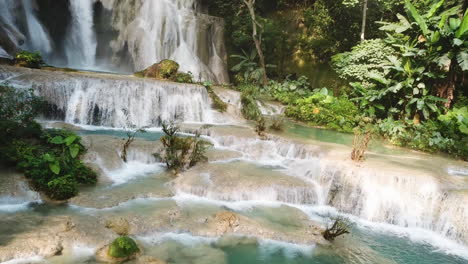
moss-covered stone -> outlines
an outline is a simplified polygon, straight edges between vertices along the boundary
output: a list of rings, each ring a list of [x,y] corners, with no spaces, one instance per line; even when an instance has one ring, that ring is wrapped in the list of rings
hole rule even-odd
[[[179,68],[179,64],[177,62],[170,60],[164,60],[159,63],[159,68],[160,76],[163,78],[168,79],[173,76],[177,74]]]
[[[125,236],[121,236],[113,241],[109,246],[108,253],[109,256],[115,258],[128,258],[141,251],[136,243],[132,238]]]
[[[134,73],[134,76],[138,77],[149,78],[159,79],[166,80],[174,80],[176,77],[178,72],[179,66],[180,65],[176,62],[171,60],[164,60],[160,62],[155,64],[154,64],[146,69],[145,70]]]

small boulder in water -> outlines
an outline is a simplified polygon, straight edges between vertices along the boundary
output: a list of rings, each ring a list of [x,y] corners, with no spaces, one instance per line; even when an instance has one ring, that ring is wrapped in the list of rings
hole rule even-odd
[[[96,254],[96,259],[101,262],[110,263],[119,263],[124,262],[128,260],[133,259],[140,253],[140,249],[136,243],[132,238],[125,236],[121,236],[113,241],[112,243],[98,250]]]
[[[121,217],[119,217],[115,218],[107,219],[106,223],[105,224],[106,228],[110,229],[115,232],[119,235],[123,235],[124,236],[129,234],[130,230],[130,226],[129,222],[125,219]]]
[[[142,71],[138,72],[137,71],[134,75],[138,77],[151,78],[163,80],[172,79],[176,76],[177,73],[179,68],[179,64],[177,62],[170,60],[164,60],[160,62],[155,64]]]

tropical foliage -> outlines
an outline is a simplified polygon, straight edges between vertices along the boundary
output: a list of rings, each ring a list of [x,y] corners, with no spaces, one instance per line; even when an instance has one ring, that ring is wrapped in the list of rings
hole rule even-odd
[[[52,199],[63,200],[73,197],[77,194],[79,185],[96,183],[97,177],[95,173],[81,162],[79,158],[86,151],[77,135],[69,131],[63,130],[43,130],[39,124],[34,121],[34,117],[41,111],[42,101],[30,91],[17,90],[7,86],[0,86],[0,161],[6,165],[13,166],[22,171],[29,180],[34,189],[42,192]]]

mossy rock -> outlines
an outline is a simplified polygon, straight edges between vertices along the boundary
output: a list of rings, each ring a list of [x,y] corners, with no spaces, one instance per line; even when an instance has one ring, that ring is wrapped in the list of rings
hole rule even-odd
[[[108,253],[109,256],[115,258],[129,258],[135,255],[140,252],[140,250],[137,245],[135,241],[131,238],[126,236],[121,236],[113,241],[109,246]]]
[[[179,64],[177,62],[170,60],[164,60],[159,63],[160,72],[160,76],[167,79],[177,74],[179,68]]]
[[[176,77],[178,72],[179,66],[180,65],[176,62],[171,60],[164,60],[160,62],[155,64],[154,64],[146,69],[145,70],[134,73],[134,76],[138,77],[149,78],[168,80],[174,80]]]

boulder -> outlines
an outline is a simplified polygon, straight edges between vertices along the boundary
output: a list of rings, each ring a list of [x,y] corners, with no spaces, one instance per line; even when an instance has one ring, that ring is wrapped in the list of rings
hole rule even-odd
[[[136,257],[140,253],[140,249],[136,243],[132,238],[125,236],[121,236],[113,241],[112,243],[103,247],[97,251],[96,256],[96,260],[106,263],[119,263],[127,261]]]
[[[154,64],[142,71],[138,72],[135,73],[135,76],[140,77],[148,78],[152,78],[162,80],[174,79],[178,72],[179,66],[180,65],[176,62],[171,60],[164,60],[160,62],[155,64]]]
[[[129,234],[130,232],[130,226],[129,222],[125,219],[121,217],[117,217],[115,218],[107,219],[105,224],[106,228],[110,229],[120,235],[124,236]]]

